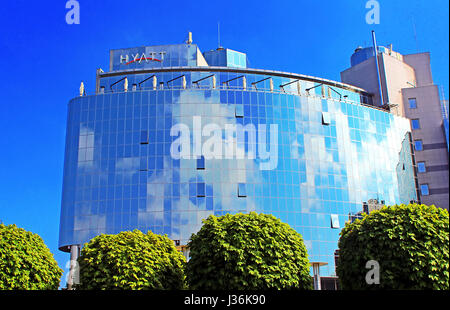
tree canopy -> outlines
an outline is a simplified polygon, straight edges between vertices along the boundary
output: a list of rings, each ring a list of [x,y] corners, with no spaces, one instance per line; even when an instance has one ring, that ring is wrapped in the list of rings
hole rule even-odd
[[[146,235],[137,229],[133,231],[126,231],[113,235],[103,234],[95,237],[83,247],[79,258],[80,282],[76,289],[183,289],[185,284],[184,270],[185,257],[177,251],[172,240],[165,236],[157,235],[149,231]]]
[[[383,208],[366,215],[362,219],[346,225],[341,232],[339,243],[339,258],[337,273],[343,289],[449,289],[449,216],[447,210],[425,205],[411,204],[409,205],[397,205]],[[379,284],[367,284],[366,279],[368,271],[366,265],[369,260],[376,261],[379,265]]]
[[[234,289],[238,290],[247,289],[310,289],[312,284],[309,273],[310,269],[307,253],[302,237],[288,225],[271,215],[253,213],[247,214],[225,215],[220,217],[212,216],[207,218],[198,233],[193,235],[188,245],[191,257],[186,266],[186,273],[190,289]]]
[[[13,225],[8,225],[0,224],[0,290],[7,290],[11,289],[18,290],[49,290],[58,289],[63,270],[58,265],[52,254],[40,236]]]

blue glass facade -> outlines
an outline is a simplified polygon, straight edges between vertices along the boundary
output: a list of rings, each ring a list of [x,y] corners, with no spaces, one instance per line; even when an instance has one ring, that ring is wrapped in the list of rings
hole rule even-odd
[[[340,230],[352,214],[362,211],[362,203],[375,198],[385,201],[387,205],[417,200],[410,135],[410,124],[408,120],[360,103],[368,94],[359,89],[335,82],[293,74],[259,70],[205,67],[192,64],[184,68],[147,67],[122,70],[119,58],[113,58],[111,68],[120,68],[98,75],[96,94],[77,97],[69,101],[59,246],[62,251],[72,244],[82,244],[101,233],[117,233],[124,230],[138,229],[166,235],[184,245],[201,226],[201,221],[210,215],[255,211],[272,214],[290,225],[303,235],[311,261],[328,262],[321,270],[322,275],[335,275],[334,257]],[[195,152],[194,138],[200,136],[203,147],[217,131],[214,147],[230,147],[244,156],[209,156]],[[175,141],[181,137],[172,130],[178,123],[189,129],[190,156],[174,158],[172,149]],[[251,130],[246,131],[244,143],[237,142],[236,136],[226,136],[224,128],[231,124],[254,129],[256,138],[252,139]],[[215,133],[197,135],[199,119],[204,130],[208,124],[215,124]],[[117,82],[126,76],[129,86],[126,92],[124,81]],[[266,125],[267,131],[262,134],[260,125]]]
[[[247,68],[247,57],[245,53],[238,52],[230,49],[219,48],[211,51],[204,52],[204,56],[209,66],[235,67],[236,68]]]

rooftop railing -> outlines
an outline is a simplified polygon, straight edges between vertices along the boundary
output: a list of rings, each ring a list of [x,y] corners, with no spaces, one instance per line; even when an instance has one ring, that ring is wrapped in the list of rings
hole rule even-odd
[[[369,97],[361,92],[359,93],[361,100],[352,100],[348,98],[348,95],[344,95],[334,88],[325,80],[319,80],[316,82],[312,82],[312,86],[308,88],[302,89],[300,81],[306,81],[302,78],[297,78],[286,83],[275,86],[272,77],[267,77],[251,83],[247,85],[246,75],[241,75],[233,78],[221,83],[217,83],[216,74],[212,73],[188,84],[184,74],[166,81],[158,81],[157,77],[154,73],[137,83],[133,83],[131,87],[128,86],[128,79],[126,76],[121,78],[109,85],[108,90],[105,85],[98,86],[96,92],[92,94],[87,94],[83,87],[83,91],[80,90],[80,96],[84,96],[114,93],[121,93],[141,91],[162,91],[193,90],[231,90],[253,92],[268,92],[278,94],[285,94],[294,95],[311,98],[325,99],[340,102],[364,106],[387,112],[389,112],[389,109],[375,106],[366,102],[363,97]],[[101,74],[97,76],[106,77],[111,76],[111,74]],[[182,80],[177,86],[172,83],[177,80]],[[231,81],[235,81],[240,85],[230,85]],[[209,80],[209,83],[202,84],[199,82]],[[321,91],[317,92],[315,89],[320,87]],[[341,84],[336,82],[336,88]],[[98,78],[97,85],[100,85]],[[115,90],[112,86],[116,86]]]
[[[144,91],[174,91],[193,90],[218,91],[229,90],[266,93],[283,94],[302,96],[304,97],[331,100],[337,102],[343,102],[356,105],[359,105],[387,112],[389,112],[389,110],[366,103],[349,99],[348,96],[344,96],[338,92],[339,98],[332,97],[326,94],[319,94],[309,92],[305,89],[300,91],[287,90],[281,85],[277,88],[271,88],[258,87],[255,83],[251,83],[251,87],[247,87],[227,85],[226,84],[213,86],[211,85],[201,85],[197,83],[187,84],[186,86],[180,85],[172,85],[168,86],[163,82],[159,82],[156,87],[152,86],[143,87],[143,86],[136,84],[132,84],[132,87],[128,89],[116,90],[111,89],[107,90],[105,86],[101,86],[98,92],[92,93],[84,91],[83,96],[89,96],[113,93],[124,93]],[[337,91],[330,87],[330,91]]]

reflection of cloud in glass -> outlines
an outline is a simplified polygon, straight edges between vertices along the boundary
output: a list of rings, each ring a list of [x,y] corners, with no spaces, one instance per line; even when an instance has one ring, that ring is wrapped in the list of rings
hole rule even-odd
[[[401,149],[401,137],[405,134],[408,129],[407,124],[395,116],[397,126],[389,126],[389,124],[384,124],[386,132],[385,135],[377,135],[382,139],[377,142],[376,127],[374,121],[368,121],[364,124],[367,128],[365,132],[365,139],[361,138],[361,142],[351,141],[349,133],[353,130],[349,127],[348,116],[338,109],[335,114],[336,122],[336,128],[338,148],[341,152],[345,150],[345,165],[348,176],[348,184],[350,201],[357,203],[371,199],[374,194],[379,194],[381,199],[385,200],[387,204],[392,204],[399,203],[399,197],[394,194],[394,187],[398,187],[397,177],[395,172],[398,159],[398,154]],[[374,111],[377,113],[384,113],[380,111]]]
[[[83,216],[81,215],[74,217],[74,234],[76,235],[76,239],[80,241],[84,240],[88,240],[92,238],[97,235],[97,229],[102,230],[106,228],[106,214],[91,214]]]
[[[323,199],[320,186],[324,186],[334,191],[333,187],[337,188],[337,193],[348,196],[348,201],[358,205],[371,198],[379,198],[384,200],[388,203],[399,203],[400,198],[397,194],[399,185],[397,180],[396,167],[398,163],[398,155],[401,148],[403,135],[409,130],[407,122],[400,118],[394,116],[395,120],[383,125],[385,134],[381,135],[377,129],[376,124],[373,120],[369,120],[369,110],[364,110],[366,121],[360,120],[359,128],[361,137],[360,141],[352,141],[352,131],[357,131],[349,126],[349,116],[342,112],[339,104],[328,102],[329,107],[333,113],[336,123],[336,141],[334,147],[326,149],[326,135],[320,134],[319,127],[314,123],[309,123],[308,128],[304,127],[302,136],[289,135],[290,155],[292,159],[305,159],[306,177],[300,184],[300,196],[303,202],[301,212],[317,212],[319,203]],[[328,177],[331,173],[333,185],[327,183]],[[301,113],[295,113],[296,120],[302,118]],[[303,104],[318,103],[311,100]],[[309,110],[309,116],[314,117],[313,113]],[[374,110],[375,114],[384,112]]]
[[[120,173],[124,175],[128,175],[128,176],[135,173],[140,170],[139,169],[140,159],[139,157],[126,157],[122,158],[118,158],[116,161],[115,167],[115,171],[116,173]]]
[[[249,158],[254,158],[255,154],[248,153],[249,147],[246,151],[245,144],[237,143],[237,136],[223,134],[220,141],[224,147],[231,147],[234,154],[245,154],[243,159],[234,158],[228,159],[205,159],[206,169],[192,173],[192,168],[195,168],[195,160],[180,159],[180,180],[180,184],[189,184],[194,179],[201,180],[213,190],[214,210],[202,210],[185,197],[172,201],[172,210],[188,210],[181,214],[181,238],[187,239],[201,227],[201,220],[216,212],[248,212],[256,210],[256,205],[251,197],[237,198],[237,183],[256,183],[261,182],[261,176],[257,165],[257,161]],[[214,123],[223,129],[230,125],[236,124],[234,106],[221,103],[218,96],[206,97],[204,92],[185,92],[181,91],[178,99],[174,103],[172,111],[173,124],[182,123],[188,126],[191,132],[191,143],[193,143],[194,130],[192,116],[201,116],[202,124]],[[214,167],[214,171],[220,171],[220,177],[212,173],[207,167]],[[192,221],[197,224],[192,229]],[[194,212],[191,217],[189,210]]]
[[[396,170],[399,186],[399,196],[401,202],[407,202],[411,200],[417,200],[417,195],[415,183],[410,181],[414,179],[414,168],[412,160],[411,151],[411,137],[409,133],[407,133],[404,138],[401,151],[399,153],[399,158]]]
[[[81,125],[80,130],[78,142],[78,163],[79,167],[93,167],[94,165],[95,138],[94,131],[83,125]]]
[[[312,240],[303,240],[308,253],[311,253],[312,249]]]

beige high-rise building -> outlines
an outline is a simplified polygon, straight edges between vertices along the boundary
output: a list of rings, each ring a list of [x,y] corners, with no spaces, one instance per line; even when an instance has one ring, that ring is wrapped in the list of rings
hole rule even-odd
[[[340,73],[342,82],[360,87],[373,94],[373,100],[371,104],[387,110],[394,114],[406,117],[411,120],[412,136],[412,142],[414,146],[417,181],[417,186],[421,203],[429,205],[433,204],[439,207],[449,209],[449,162],[448,141],[444,125],[449,120],[443,117],[439,87],[433,83],[430,62],[430,52],[403,55],[392,50],[392,44],[388,47],[378,46],[379,80],[374,55],[374,48],[357,48],[351,58],[351,67]]]

